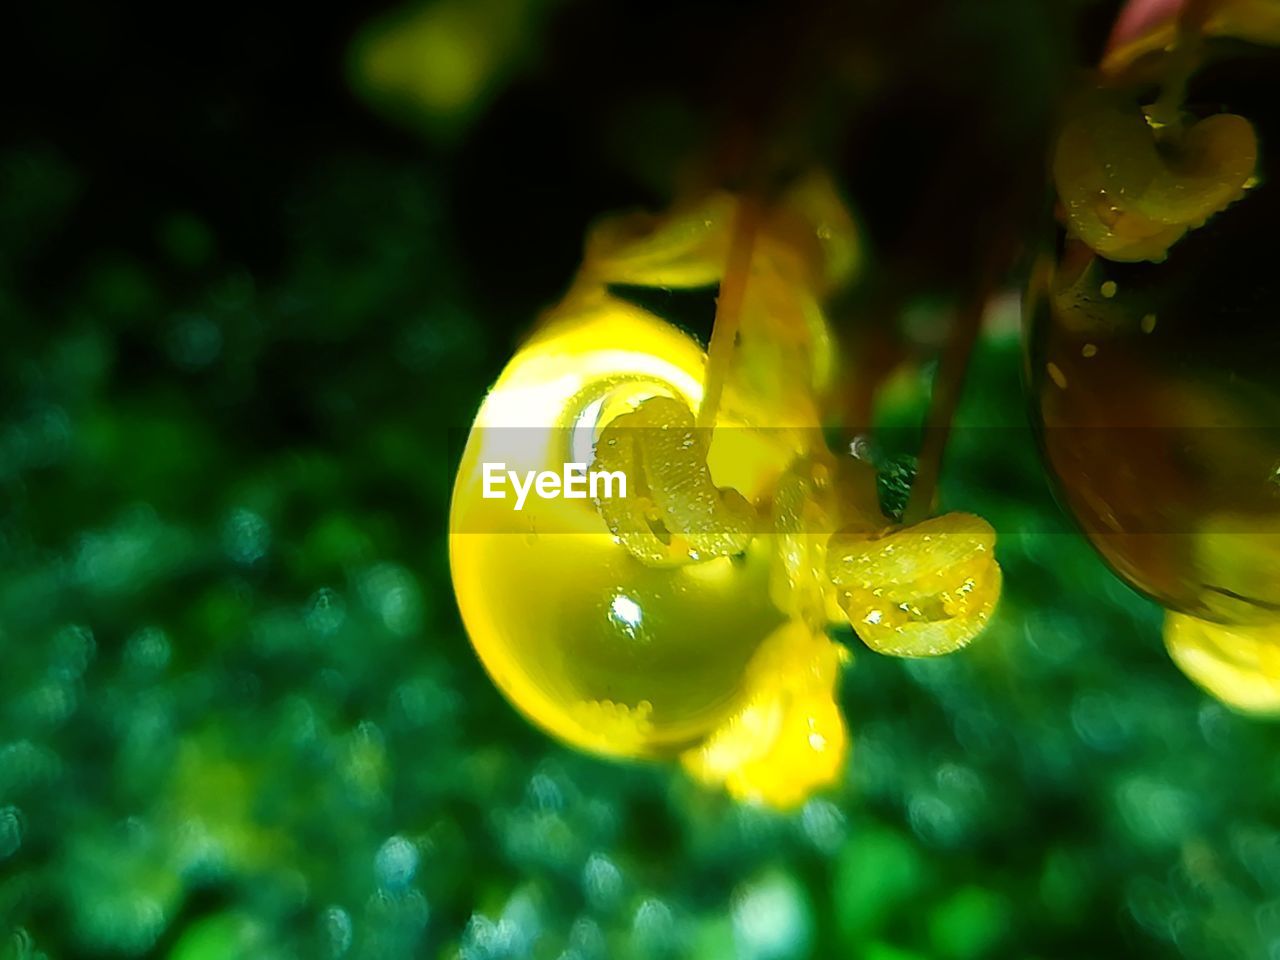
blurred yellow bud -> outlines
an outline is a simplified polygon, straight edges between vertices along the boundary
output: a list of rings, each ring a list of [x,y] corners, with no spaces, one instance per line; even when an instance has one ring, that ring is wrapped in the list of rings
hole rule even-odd
[[[1164,639],[1171,657],[1188,677],[1208,692],[1230,706],[1249,712],[1271,714],[1280,713],[1280,621],[1257,625],[1223,625],[1169,611],[1165,618]]]
[[[415,121],[425,121],[433,133],[451,133],[466,123],[507,74],[529,39],[546,3],[541,0],[436,0],[409,4],[369,23],[357,38],[351,52],[351,70],[354,86],[376,104]]]

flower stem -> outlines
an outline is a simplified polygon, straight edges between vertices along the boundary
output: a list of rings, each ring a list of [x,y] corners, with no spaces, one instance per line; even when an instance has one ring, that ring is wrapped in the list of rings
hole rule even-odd
[[[712,428],[714,424],[731,364],[740,323],[742,310],[761,213],[759,201],[744,195],[738,201],[731,230],[730,243],[725,270],[721,283],[708,353],[703,394],[697,417],[697,428]]]
[[[1176,28],[1176,37],[1170,57],[1170,64],[1158,98],[1149,110],[1149,118],[1166,132],[1166,136],[1174,142],[1180,139],[1182,132],[1182,110],[1190,78],[1199,64],[1204,30],[1211,11],[1210,0],[1185,0],[1179,12]]]
[[[931,515],[943,459],[955,412],[959,404],[969,360],[979,335],[986,306],[994,285],[986,285],[979,295],[972,298],[958,316],[949,340],[939,361],[928,418],[917,462],[917,471],[902,518],[903,525],[916,524]]]

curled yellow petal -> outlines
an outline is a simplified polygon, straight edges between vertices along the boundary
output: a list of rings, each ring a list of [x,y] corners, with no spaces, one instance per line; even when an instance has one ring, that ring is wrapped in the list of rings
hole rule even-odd
[[[1218,624],[1170,611],[1165,618],[1164,639],[1171,657],[1189,678],[1212,695],[1230,706],[1249,712],[1271,714],[1280,713],[1280,622],[1246,626]]]
[[[658,216],[641,213],[613,216],[599,223],[588,235],[582,273],[593,283],[685,288],[709,285],[719,281],[728,252],[728,234],[735,203],[733,194],[717,192]]]
[[[835,348],[822,306],[825,297],[848,282],[856,272],[860,254],[856,226],[829,176],[817,170],[798,178],[778,199],[763,206],[751,249],[730,367],[723,390],[730,401],[755,410],[759,426],[813,429],[821,424],[819,397],[830,386],[835,374]],[[583,267],[574,288],[579,293],[617,284],[693,289],[724,283],[739,196],[720,191],[683,203],[662,215],[633,214],[611,217],[595,227],[588,238]]]
[[[1257,166],[1257,135],[1248,120],[1231,114],[1212,115],[1191,125],[1180,137],[1162,141],[1137,106],[1115,95],[1097,93],[1081,103],[1057,140],[1053,164],[1054,177],[1070,231],[1097,253],[1115,261],[1164,261],[1170,247],[1190,229],[1195,229],[1241,197]]]
[[[1133,209],[1157,223],[1197,226],[1241,197],[1257,166],[1258,140],[1252,124],[1246,118],[1232,114],[1219,114],[1204,118],[1188,128],[1175,148],[1157,152],[1154,140],[1150,147],[1157,156],[1153,174],[1145,189],[1132,198]]]
[[[770,586],[775,605],[819,631],[831,620],[833,595],[830,584],[825,575],[827,545],[833,525],[835,507],[830,472],[826,464],[800,458],[779,480],[772,502],[774,557]]]
[[[861,639],[876,652],[895,656],[918,657],[946,654],[966,645],[983,630],[999,598],[1002,576],[994,556],[995,532],[986,521],[972,514],[953,513],[883,533],[843,532],[834,536],[828,546],[828,573],[839,593],[839,602]]]
[[[839,780],[848,752],[848,733],[834,695],[842,658],[842,648],[795,620],[778,628],[759,648],[747,670],[743,703],[704,743],[682,755],[682,762],[691,776],[708,785],[722,784],[733,797],[782,809],[798,806],[818,790]]]
[[[861,245],[856,224],[829,174],[815,169],[800,177],[787,191],[780,206],[771,216],[765,230],[766,243],[796,254],[808,263],[810,285],[825,293],[848,283],[856,274],[861,256]]]
[[[774,566],[770,584],[773,599],[778,608],[816,629],[845,620],[827,573],[827,553],[832,531],[839,528],[876,530],[885,522],[879,507],[874,467],[859,461],[838,462],[828,456],[798,457],[776,483],[771,508],[772,513]]]
[[[642,402],[633,412],[620,415],[604,428],[597,445],[592,470],[626,475],[626,495],[598,499],[597,506],[608,527],[626,549],[642,562],[652,565],[695,562],[743,553],[751,541],[756,512],[737,490],[716,488],[707,463],[709,431],[697,429],[692,411],[683,403],[670,397],[653,397]]]

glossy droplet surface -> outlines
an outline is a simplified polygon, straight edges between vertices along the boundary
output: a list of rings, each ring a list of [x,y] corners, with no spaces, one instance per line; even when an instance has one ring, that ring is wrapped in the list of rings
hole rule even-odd
[[[1096,548],[1122,579],[1169,609],[1164,637],[1172,657],[1192,679],[1229,704],[1255,711],[1273,711],[1280,702],[1276,656],[1280,618],[1280,499],[1272,479],[1280,450],[1280,280],[1273,239],[1280,216],[1280,104],[1272,94],[1280,77],[1280,51],[1215,49],[1188,87],[1184,113],[1188,124],[1180,153],[1164,153],[1155,167],[1131,118],[1110,120],[1115,140],[1106,155],[1108,184],[1127,192],[1126,211],[1180,231],[1164,251],[1115,247],[1119,232],[1099,241],[1070,209],[1083,199],[1057,170],[1065,216],[1057,256],[1031,289],[1028,376],[1044,456],[1061,498]],[[1230,204],[1221,204],[1252,163],[1256,170]]]
[[[530,719],[572,744],[614,756],[672,755],[704,739],[740,706],[747,666],[758,647],[785,619],[770,600],[771,538],[757,537],[742,551],[697,563],[664,565],[645,562],[620,544],[591,500],[530,500],[519,513],[508,500],[483,499],[482,463],[502,460],[509,469],[558,469],[609,429],[609,424],[658,397],[687,411],[698,405],[703,352],[693,340],[653,317],[613,301],[602,301],[550,327],[515,356],[481,408],[463,456],[452,507],[450,553],[456,596],[472,642],[497,685]],[[755,496],[762,489],[758,466],[771,460],[756,448],[754,458],[727,457],[715,480]],[[792,454],[776,447],[773,433],[749,441],[747,429],[730,429],[725,438],[772,452],[779,473]]]
[[[792,808],[841,777],[849,746],[836,688],[847,652],[828,637],[826,628],[867,597],[891,594],[899,608],[864,637],[877,650],[908,656],[934,655],[961,647],[983,628],[1000,591],[991,530],[979,519],[956,514],[882,537],[875,471],[865,464],[839,464],[822,434],[824,393],[833,375],[831,342],[819,301],[855,267],[856,241],[851,222],[825,178],[811,176],[769,207],[717,194],[659,216],[612,220],[593,233],[575,286],[493,385],[472,427],[458,474],[451,511],[450,554],[455,591],[471,642],[499,688],[531,720],[569,744],[614,757],[679,757],[689,774],[744,800]],[[692,339],[645,310],[627,303],[615,286],[699,286],[724,280],[710,362]],[[529,500],[521,509],[482,493],[495,461],[514,476],[555,471],[571,459],[625,483],[625,493]],[[863,565],[847,549],[833,567],[832,543],[875,540]]]
[[[1129,582],[1172,609],[1223,622],[1258,622],[1280,615],[1280,578],[1259,578],[1259,569],[1273,569],[1276,554],[1263,535],[1280,524],[1280,498],[1270,480],[1280,449],[1280,332],[1274,313],[1280,290],[1273,245],[1262,241],[1280,220],[1280,187],[1270,175],[1239,200],[1175,242],[1163,263],[1124,263],[1102,256],[1068,234],[1057,260],[1033,294],[1028,359],[1029,379],[1044,452],[1064,502],[1111,565]],[[1278,142],[1280,111],[1249,111],[1266,143]],[[1268,172],[1278,169],[1273,152]]]
[[[472,427],[457,478],[451,512],[450,553],[455,591],[471,642],[501,691],[535,723],[572,745],[617,757],[691,755],[713,739],[723,743],[751,712],[785,713],[789,723],[806,723],[788,703],[802,685],[833,746],[823,757],[842,758],[842,724],[834,699],[835,669],[811,685],[812,662],[834,649],[821,630],[781,631],[795,608],[771,589],[779,580],[778,548],[770,514],[777,481],[819,438],[819,394],[831,376],[831,348],[819,296],[844,280],[857,262],[852,223],[825,177],[805,177],[762,213],[732,359],[711,430],[696,428],[707,372],[703,348],[681,331],[612,295],[616,286],[697,288],[722,280],[738,201],[726,193],[694,198],[663,215],[611,218],[592,233],[576,283],[494,384]],[[516,470],[554,470],[570,459],[629,476],[627,499],[531,500],[521,512],[481,495],[485,462],[499,461]],[[792,640],[769,645],[772,685],[761,682],[757,656],[775,634]],[[729,770],[691,764],[707,782],[727,783]],[[759,799],[783,800],[764,786],[762,767],[751,776]],[[806,790],[836,777],[829,763],[808,779]]]

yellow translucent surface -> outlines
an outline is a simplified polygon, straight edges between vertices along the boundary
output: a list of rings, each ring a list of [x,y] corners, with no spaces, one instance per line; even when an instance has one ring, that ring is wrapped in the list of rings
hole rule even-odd
[[[994,556],[995,533],[987,522],[973,515],[952,513],[877,536],[859,532],[837,534],[828,545],[828,572],[839,593],[839,601],[861,639],[874,650],[887,655],[915,657],[945,654],[967,645],[985,626],[999,598],[1002,574]]]
[[[1280,212],[1275,186],[1275,118],[1263,111],[1252,117],[1262,145],[1259,185],[1202,230],[1187,232],[1164,263],[1116,264],[1068,238],[1055,263],[1034,280],[1029,301],[1028,378],[1046,462],[1064,504],[1109,566],[1127,583],[1166,608],[1165,641],[1173,661],[1198,685],[1237,709],[1271,713],[1280,710],[1280,397],[1280,332],[1273,307],[1280,296],[1273,245],[1260,240]],[[1223,101],[1223,108],[1250,107],[1254,93]],[[1236,123],[1226,113],[1201,122]]]
[[[1259,624],[1280,618],[1280,486],[1280,397],[1275,370],[1280,359],[1280,335],[1271,305],[1280,286],[1270,265],[1271,250],[1223,221],[1214,240],[1191,234],[1167,264],[1117,268],[1098,257],[1075,263],[1071,247],[1031,298],[1028,381],[1040,420],[1044,454],[1063,501],[1101,555],[1124,580],[1169,609],[1220,623]],[[1223,217],[1248,213],[1255,223],[1269,221],[1276,201],[1260,190]]]
[[[513,358],[482,406],[464,452],[451,508],[450,558],[456,595],[472,643],[496,684],[532,721],[571,744],[601,753],[622,756],[668,756],[700,742],[741,707],[747,665],[762,642],[784,619],[769,599],[772,538],[759,536],[742,556],[665,568],[644,564],[616,541],[591,500],[529,500],[520,513],[508,501],[481,498],[483,462],[504,462],[510,470],[560,470],[565,460],[590,460],[591,445],[610,419],[654,396],[673,397],[693,410],[700,400],[703,353],[694,340],[647,314],[606,298],[594,298],[559,316]],[[765,495],[793,453],[776,447],[776,434],[759,435],[736,426],[731,409],[710,450],[715,481],[753,498]]]
[[[1166,645],[1172,658],[1189,677],[1208,692],[1229,705],[1245,711],[1271,714],[1280,713],[1280,622],[1242,626],[1226,626],[1171,612],[1166,615],[1164,633]]]

